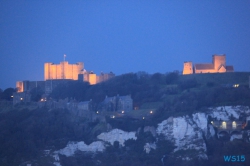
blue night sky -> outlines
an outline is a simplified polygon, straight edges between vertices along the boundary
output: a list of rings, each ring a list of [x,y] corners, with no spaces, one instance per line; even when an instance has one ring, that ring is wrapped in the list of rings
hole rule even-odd
[[[234,65],[235,71],[250,71],[250,0],[150,0],[81,0],[77,1],[41,0],[1,0],[0,5],[0,88],[15,87],[15,81],[30,80],[35,81],[44,79],[43,67],[45,62],[58,63],[63,60],[63,54],[67,55],[66,59],[69,63],[84,62],[85,70],[91,70],[98,74],[102,71],[107,72],[113,71],[117,75],[130,72],[145,71],[151,74],[157,72],[164,73],[176,70],[182,71],[183,61],[193,61],[193,63],[211,63],[213,54],[227,54],[227,65]]]

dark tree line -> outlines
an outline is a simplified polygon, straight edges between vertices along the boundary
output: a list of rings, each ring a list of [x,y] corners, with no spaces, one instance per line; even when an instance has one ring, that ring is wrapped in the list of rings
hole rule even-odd
[[[16,92],[16,89],[12,88],[8,88],[3,91],[4,90],[0,89],[0,101],[4,101],[2,100],[8,101],[12,101],[13,100],[13,96],[12,98],[14,92]]]
[[[110,96],[108,97],[119,95],[121,96],[126,95],[130,95],[133,99],[135,106],[139,106],[146,102],[152,102],[159,101],[164,94],[169,92],[166,90],[162,90],[161,86],[164,85],[172,83],[176,83],[178,79],[178,73],[170,73],[166,75],[164,74],[157,73],[150,75],[144,72],[139,72],[137,73],[130,73],[121,75],[114,78],[105,82],[98,84],[92,86],[87,83],[79,82],[70,82],[66,84],[62,84],[56,87],[53,91],[50,97],[57,99],[61,99],[70,98],[75,99],[79,101],[88,101],[92,98],[93,102],[99,103],[102,102],[106,96]]]
[[[23,160],[27,161],[32,160],[43,155],[43,149],[59,149],[64,148],[69,141],[80,140],[84,140],[87,136],[85,133],[85,123],[84,119],[80,119],[76,117],[72,116],[68,110],[60,109],[49,111],[45,109],[41,109],[31,110],[25,109],[20,111],[14,110],[6,112],[0,114],[0,165],[19,165]]]

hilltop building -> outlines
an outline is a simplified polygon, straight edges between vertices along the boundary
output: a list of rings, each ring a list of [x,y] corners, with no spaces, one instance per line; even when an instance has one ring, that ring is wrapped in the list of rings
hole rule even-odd
[[[105,73],[101,72],[100,76],[96,75],[93,71],[87,71],[83,68],[84,66],[83,62],[79,62],[75,64],[70,64],[66,61],[64,61],[59,64],[49,63],[45,63],[44,66],[44,81],[17,81],[16,86],[18,92],[26,92],[31,90],[31,89],[39,87],[45,90],[46,94],[48,94],[52,92],[53,88],[55,88],[58,84],[65,83],[71,81],[82,81],[89,82],[90,85],[93,85],[102,82],[106,81],[115,76],[115,74],[111,72],[109,73]]]
[[[213,55],[212,58],[212,63],[195,64],[193,65],[191,61],[187,62],[184,62],[183,73],[183,75],[189,74],[200,73],[219,73],[230,72],[234,72],[234,67],[232,66],[227,66],[226,63],[226,55],[224,54],[222,55]]]
[[[101,75],[100,76],[96,75],[93,71],[87,71],[84,69],[84,65],[83,62],[78,62],[75,64],[70,64],[66,61],[62,61],[64,62],[60,62],[60,64],[49,63],[45,63],[44,66],[44,80],[58,80],[62,79],[79,80],[89,82],[91,86],[92,85],[105,81],[115,76],[112,72],[108,73],[101,73]]]
[[[98,76],[92,71],[86,71],[84,68],[84,63],[82,62],[78,62],[75,64],[69,64],[64,58],[64,61],[59,64],[49,63],[45,63],[44,66],[44,81],[31,81],[27,80],[23,81],[17,81],[16,84],[17,92],[14,96],[14,103],[17,103],[23,101],[30,101],[30,96],[28,95],[31,90],[35,88],[38,88],[45,92],[45,94],[50,94],[54,88],[58,86],[60,84],[64,84],[73,81],[82,81],[89,82],[90,85],[92,85],[109,80],[111,78],[116,76],[113,72],[107,73],[100,72],[102,73]]]
[[[66,61],[62,61],[64,62],[60,62],[60,64],[49,63],[45,63],[44,66],[44,80],[64,79],[67,79],[78,80],[78,74],[81,74],[81,71],[83,68],[84,67],[83,62],[79,62],[75,64],[70,64]]]

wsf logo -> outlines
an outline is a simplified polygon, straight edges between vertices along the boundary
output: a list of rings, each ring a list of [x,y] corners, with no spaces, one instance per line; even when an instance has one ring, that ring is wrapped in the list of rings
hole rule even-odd
[[[229,155],[231,156],[224,156],[224,161],[227,162],[244,162],[245,160],[245,155],[241,155],[233,156]]]

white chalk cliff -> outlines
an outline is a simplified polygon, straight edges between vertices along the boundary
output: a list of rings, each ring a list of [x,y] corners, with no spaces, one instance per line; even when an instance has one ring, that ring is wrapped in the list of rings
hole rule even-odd
[[[193,158],[197,158],[207,159],[206,151],[207,151],[205,142],[204,138],[209,138],[215,135],[215,131],[212,125],[208,125],[208,116],[218,120],[228,120],[232,117],[239,119],[240,115],[243,114],[246,116],[246,119],[250,120],[250,109],[247,107],[238,106],[234,107],[231,106],[210,108],[210,111],[205,113],[196,113],[189,115],[178,117],[170,117],[158,124],[156,131],[156,138],[161,134],[168,140],[174,143],[176,147],[174,150],[174,153],[182,150],[190,150],[193,152],[184,156],[179,156],[184,160],[189,160]],[[113,145],[115,141],[118,141],[121,146],[124,146],[125,141],[129,139],[137,140],[136,132],[126,132],[119,129],[114,129],[109,132],[104,132],[96,137],[100,140],[87,145],[82,141],[80,142],[69,142],[67,146],[64,148],[54,152],[53,156],[55,159],[55,165],[59,163],[59,158],[58,153],[66,156],[72,156],[77,150],[81,151],[92,152],[104,152],[106,146]],[[146,143],[144,149],[148,154],[153,149],[157,148],[155,143]],[[232,135],[231,140],[236,139],[240,139],[243,137],[240,135]]]

